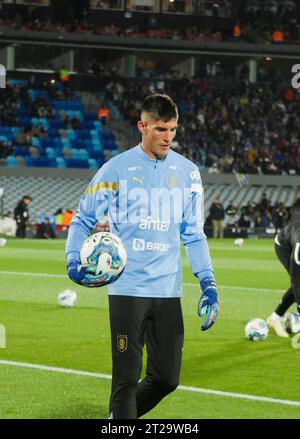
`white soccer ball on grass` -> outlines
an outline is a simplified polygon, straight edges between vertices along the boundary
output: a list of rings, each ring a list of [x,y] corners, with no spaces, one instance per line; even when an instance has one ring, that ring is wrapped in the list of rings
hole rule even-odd
[[[64,308],[67,308],[74,307],[77,301],[77,293],[69,289],[67,289],[58,294],[57,301],[58,299],[58,304]]]
[[[268,325],[265,320],[264,320],[260,318],[256,318],[251,320],[246,324],[245,329],[245,334],[247,338],[251,341],[262,341],[266,339],[268,335],[269,329]]]
[[[234,244],[239,247],[241,247],[244,243],[244,242],[243,238],[237,238],[236,240],[235,238]]]

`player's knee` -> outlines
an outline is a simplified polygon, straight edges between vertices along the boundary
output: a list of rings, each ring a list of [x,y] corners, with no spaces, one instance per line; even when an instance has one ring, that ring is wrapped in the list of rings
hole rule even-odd
[[[140,369],[132,369],[127,371],[127,373],[124,373],[125,371],[121,374],[114,376],[113,383],[113,393],[116,393],[125,398],[129,397],[136,392],[136,389],[138,385],[140,374]]]
[[[119,383],[119,395],[120,393],[123,397],[127,398],[129,397],[136,392],[137,384],[138,386],[138,381],[132,380],[124,380]]]
[[[170,379],[168,376],[167,378],[161,379],[157,382],[157,384],[163,393],[166,395],[175,391],[179,384],[179,381],[176,379]]]

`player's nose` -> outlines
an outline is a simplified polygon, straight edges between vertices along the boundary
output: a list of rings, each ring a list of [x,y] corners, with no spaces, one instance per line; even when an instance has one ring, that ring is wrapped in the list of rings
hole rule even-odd
[[[169,144],[170,142],[171,144],[172,138],[172,133],[170,132],[166,132],[163,141],[164,139],[164,142]]]

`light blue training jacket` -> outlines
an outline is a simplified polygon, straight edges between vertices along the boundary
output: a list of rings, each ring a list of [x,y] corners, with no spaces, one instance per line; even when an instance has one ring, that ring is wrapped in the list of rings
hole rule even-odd
[[[171,150],[163,160],[156,160],[149,157],[139,145],[113,158],[103,165],[94,177],[81,198],[78,210],[71,223],[66,244],[66,255],[68,261],[73,259],[80,260],[80,250],[83,243],[95,226],[104,216],[108,216],[110,231],[121,238],[127,251],[128,258],[126,268],[118,280],[108,286],[109,294],[114,295],[160,298],[173,298],[182,296],[182,270],[180,252],[180,239],[183,244],[193,272],[200,281],[207,277],[213,277],[213,271],[206,237],[203,231],[204,218],[203,203],[203,189],[199,171],[195,164],[181,155]]]

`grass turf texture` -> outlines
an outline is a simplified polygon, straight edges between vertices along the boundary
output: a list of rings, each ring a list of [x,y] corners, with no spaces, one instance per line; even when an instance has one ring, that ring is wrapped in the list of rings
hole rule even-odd
[[[197,315],[197,304],[200,292],[196,279],[192,274],[183,250],[184,291],[183,306],[185,325],[185,341],[181,381],[182,385],[282,399],[300,401],[299,389],[295,382],[294,376],[299,367],[300,350],[291,348],[291,339],[278,338],[271,332],[265,342],[249,342],[244,335],[244,328],[247,321],[255,317],[265,318],[273,311],[288,283],[288,277],[274,255],[272,240],[245,241],[243,248],[235,247],[232,240],[210,240],[209,244],[217,281],[219,285],[221,314],[215,326],[207,332],[200,332],[200,321]],[[0,323],[5,325],[7,334],[7,348],[0,350],[0,359],[17,361],[107,374],[111,374],[108,304],[106,290],[87,289],[72,283],[65,274],[64,241],[40,241],[11,239],[0,251]],[[106,418],[108,414],[108,402],[110,390],[110,381],[105,379],[24,368],[0,364],[0,418]],[[176,390],[144,418],[300,418],[299,408],[280,404]],[[56,304],[57,293],[69,287],[78,293],[78,303],[73,309],[63,309]],[[35,277],[28,273],[47,273],[52,277]],[[14,271],[26,275],[4,273]],[[272,291],[247,289],[247,288],[268,289]]]

